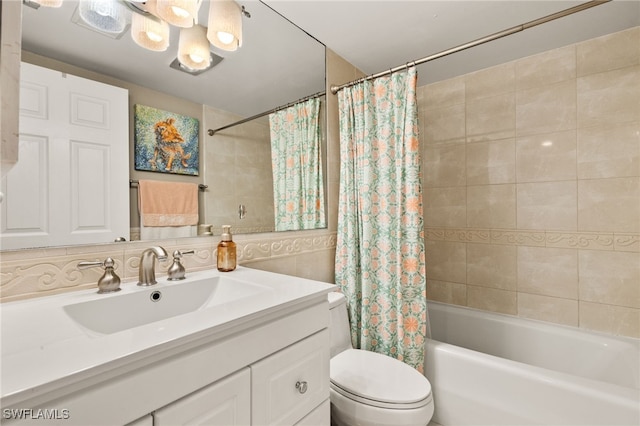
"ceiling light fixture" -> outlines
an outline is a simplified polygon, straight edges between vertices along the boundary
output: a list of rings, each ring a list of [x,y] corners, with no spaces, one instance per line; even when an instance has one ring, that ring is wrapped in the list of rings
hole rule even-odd
[[[168,23],[155,17],[156,5],[156,0],[148,0],[146,3],[147,9],[152,16],[146,16],[139,13],[133,13],[131,20],[131,36],[135,43],[142,47],[152,51],[165,51],[169,45],[170,28]]]
[[[164,51],[169,47],[170,24],[180,27],[178,55],[170,67],[196,75],[218,64],[223,58],[211,52],[210,43],[217,48],[228,51],[234,51],[242,46],[242,17],[252,17],[244,6],[239,6],[234,0],[210,0],[209,21],[209,29],[197,24],[197,13],[203,0],[80,0],[72,21],[100,32],[113,38],[119,38],[131,20],[131,36],[135,43],[144,48],[153,51]],[[28,2],[38,6],[35,0],[23,0],[24,4]],[[51,2],[64,0],[36,0],[39,2]]]
[[[209,43],[206,36],[206,28],[199,25],[195,25],[190,28],[181,28],[178,51],[178,59],[180,63],[189,69],[196,70],[204,69],[209,67],[211,59],[209,47]]]
[[[57,8],[61,7],[63,0],[34,0],[32,1],[44,7],[48,7]]]
[[[123,31],[127,24],[127,15],[126,10],[122,3],[116,0],[83,0],[79,2],[79,13],[81,17],[86,23],[99,30],[110,33],[119,33]]]
[[[242,16],[244,12],[236,2],[232,0],[212,0],[209,11],[207,37],[211,44],[216,47],[226,51],[234,51],[242,46]]]
[[[197,16],[201,1],[197,0],[157,0],[157,13],[160,18],[172,25],[183,28],[188,28],[192,27],[197,19]]]

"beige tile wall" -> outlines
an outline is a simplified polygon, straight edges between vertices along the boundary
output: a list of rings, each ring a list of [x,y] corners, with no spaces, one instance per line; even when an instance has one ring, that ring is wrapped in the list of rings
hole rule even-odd
[[[212,136],[208,136],[203,151],[205,157],[204,170],[205,182],[211,183],[203,195],[204,203],[204,223],[212,224],[215,236],[220,234],[222,224],[229,224],[238,233],[274,231],[273,178],[271,168],[271,152],[268,115],[221,131]],[[204,105],[203,124],[208,129],[215,129],[240,120],[241,116]],[[247,213],[243,219],[239,219],[238,210],[240,203],[246,207]]]
[[[419,88],[427,235],[428,295],[429,299],[615,334],[640,337],[640,137],[640,28],[634,28]]]

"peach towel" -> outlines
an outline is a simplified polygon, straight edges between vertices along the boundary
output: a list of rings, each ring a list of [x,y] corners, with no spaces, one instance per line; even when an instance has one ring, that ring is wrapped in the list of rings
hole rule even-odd
[[[154,181],[150,180],[139,180],[139,205],[141,221],[144,226],[151,227],[197,225],[198,221],[198,185],[190,183]]]

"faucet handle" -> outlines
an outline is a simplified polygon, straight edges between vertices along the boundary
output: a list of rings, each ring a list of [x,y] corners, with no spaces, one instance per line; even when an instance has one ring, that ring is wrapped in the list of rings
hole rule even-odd
[[[193,254],[195,250],[188,250],[180,251],[182,250],[177,250],[173,252],[173,261],[172,265],[168,269],[168,280],[181,280],[185,278],[185,269],[181,262],[181,258],[186,254]]]
[[[103,262],[97,261],[82,261],[77,264],[78,269],[85,269],[93,267],[101,267],[104,269],[104,273],[98,281],[98,293],[105,293],[116,292],[120,290],[120,286],[121,280],[114,270],[115,262],[111,257],[107,257]]]

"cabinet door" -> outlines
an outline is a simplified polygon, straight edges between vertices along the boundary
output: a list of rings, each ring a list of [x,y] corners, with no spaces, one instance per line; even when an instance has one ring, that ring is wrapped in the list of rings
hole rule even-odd
[[[331,401],[327,400],[319,406],[297,423],[296,422],[295,426],[330,426],[330,402]]]
[[[256,363],[251,366],[252,382],[252,425],[273,425],[282,426],[293,425],[329,398],[329,350],[330,346],[328,330],[325,329]]]
[[[250,404],[250,383],[251,377],[249,367],[235,373],[154,412],[154,426],[183,425],[232,426],[249,425],[251,421]]]

